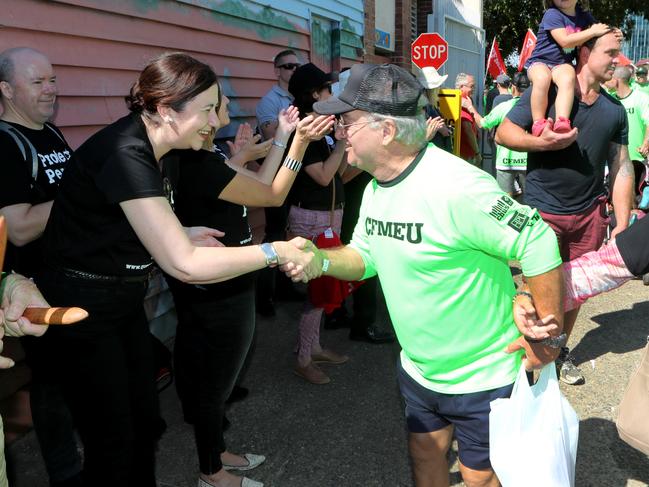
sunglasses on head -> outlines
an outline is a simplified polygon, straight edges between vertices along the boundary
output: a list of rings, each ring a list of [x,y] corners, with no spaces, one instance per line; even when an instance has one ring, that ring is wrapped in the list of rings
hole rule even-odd
[[[298,67],[301,66],[297,63],[286,63],[276,66],[279,68],[289,70],[294,70]]]

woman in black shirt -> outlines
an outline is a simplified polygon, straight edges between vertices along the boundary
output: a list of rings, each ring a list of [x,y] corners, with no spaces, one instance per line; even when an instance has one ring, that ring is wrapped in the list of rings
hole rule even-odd
[[[178,317],[178,325],[174,349],[177,385],[186,421],[193,424],[201,473],[199,487],[216,486],[235,478],[225,470],[251,470],[263,462],[265,457],[253,454],[237,455],[227,451],[222,429],[225,404],[240,371],[253,338],[255,322],[254,276],[246,274],[225,282],[207,285],[192,285],[170,280]],[[184,150],[177,168],[175,202],[175,211],[184,226],[202,225],[217,227],[226,234],[220,239],[223,244],[236,247],[252,245],[252,234],[248,221],[246,206],[278,206],[282,204],[298,172],[283,166],[276,172],[291,132],[298,126],[289,151],[289,158],[301,159],[309,142],[325,135],[333,125],[333,117],[308,118],[299,121],[297,108],[291,107],[279,115],[279,124],[272,148],[262,167],[265,172],[255,173],[233,163],[215,146],[215,152],[203,150],[198,153]],[[222,94],[219,115],[221,127],[230,123],[227,110],[228,98]],[[261,483],[245,479],[246,486],[259,487]]]
[[[344,200],[344,191],[341,176],[347,166],[345,159],[345,140],[339,141],[332,150],[329,144],[335,143],[330,137],[309,144],[303,160],[305,168],[298,176],[289,196],[289,235],[313,239],[330,227],[339,234],[341,226]],[[349,357],[321,347],[319,336],[323,308],[315,307],[307,300],[299,322],[297,350],[297,362],[294,373],[314,384],[326,384],[331,380],[315,363],[340,364],[346,362]],[[295,98],[295,103],[303,117],[313,113],[313,104],[317,101],[322,101],[331,96],[331,77],[309,62],[297,68],[289,83],[289,90]]]
[[[161,174],[161,167],[174,148],[199,150],[219,123],[217,115],[220,95],[215,72],[207,65],[181,52],[160,55],[145,67],[126,100],[131,113],[93,135],[76,152],[74,162],[67,167],[44,234],[44,252],[48,268],[37,281],[51,305],[75,305],[87,308],[91,317],[78,325],[53,329],[46,335],[49,353],[43,355],[39,368],[62,386],[84,446],[84,486],[155,486],[154,447],[161,431],[150,341],[142,304],[148,276],[154,260],[164,271],[182,281],[202,284],[226,280],[266,266],[302,258],[290,243],[278,242],[270,246],[219,247],[215,238],[222,234],[209,228],[183,228],[172,211],[173,188]]]

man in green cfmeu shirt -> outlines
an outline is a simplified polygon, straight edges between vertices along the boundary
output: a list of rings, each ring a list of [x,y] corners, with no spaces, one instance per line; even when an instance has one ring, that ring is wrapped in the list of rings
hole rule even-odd
[[[611,79],[605,83],[606,88],[610,90],[611,94],[620,101],[626,110],[628,122],[628,145],[629,157],[633,163],[635,175],[635,186],[637,191],[640,180],[646,169],[645,162],[649,153],[649,92],[645,92],[636,84],[631,85],[631,80],[633,73],[629,66],[617,66]],[[644,210],[649,209],[649,186],[645,186],[638,207]]]
[[[629,141],[628,148],[631,161],[643,161],[649,153],[649,95],[641,90],[636,86],[631,86],[630,81],[632,77],[632,70],[627,66],[618,66],[615,70],[612,79],[604,84],[622,104],[625,108],[629,124],[629,131],[628,135]]]
[[[495,161],[496,179],[501,189],[511,196],[516,195],[515,182],[517,182],[523,193],[525,189],[525,176],[527,165],[527,153],[513,150],[502,145],[496,144],[496,157]],[[531,84],[525,73],[516,73],[513,78],[511,87],[513,98],[505,101],[496,106],[484,117],[480,116],[473,106],[466,108],[474,117],[478,126],[485,129],[493,129],[498,127],[505,118],[507,114],[519,100],[521,96]]]
[[[366,186],[358,222],[349,246],[323,252],[304,239],[295,242],[313,256],[305,268],[288,263],[282,267],[294,280],[307,280],[324,274],[351,281],[379,275],[393,323],[402,349],[398,373],[410,435],[409,446],[417,485],[449,485],[446,455],[454,434],[458,441],[461,473],[467,486],[495,486],[499,483],[489,463],[488,418],[491,400],[509,395],[521,362],[521,353],[506,353],[524,348],[528,367],[550,362],[558,353],[552,347],[561,337],[530,344],[522,338],[513,320],[512,299],[525,304],[529,297],[516,294],[507,260],[519,260],[543,322],[518,325],[530,340],[560,336],[562,322],[548,323],[552,316],[562,316],[562,276],[556,238],[534,209],[520,205],[499,189],[494,179],[481,170],[437,148],[426,144],[421,88],[411,74],[395,65],[353,65],[347,85],[341,95],[315,104],[314,111],[325,114],[340,114],[336,136],[346,138],[348,162],[372,174],[374,179]]]

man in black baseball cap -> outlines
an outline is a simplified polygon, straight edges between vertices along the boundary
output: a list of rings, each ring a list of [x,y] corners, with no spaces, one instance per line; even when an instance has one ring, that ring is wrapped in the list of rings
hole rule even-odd
[[[409,164],[426,145],[425,132],[425,118],[423,112],[424,101],[422,87],[412,74],[400,67],[389,64],[376,65],[370,64],[357,64],[351,67],[351,73],[343,91],[338,97],[331,97],[324,101],[313,104],[314,111],[321,114],[335,114],[340,115],[337,126],[337,134],[347,139],[348,162],[361,168],[380,178],[398,169],[393,166],[392,161],[386,161],[375,152],[373,147],[366,147],[361,143],[370,132],[365,129],[365,125],[375,127],[382,121],[387,121],[392,134],[392,139],[399,142],[401,149],[409,155]],[[355,136],[363,133],[363,137]]]
[[[559,351],[554,348],[564,337],[559,319],[549,325],[522,323],[514,325],[512,299],[520,306],[529,301],[529,293],[516,293],[507,261],[519,259],[540,317],[562,316],[562,286],[561,261],[555,236],[535,210],[519,204],[500,190],[491,175],[426,142],[426,121],[420,83],[408,71],[394,65],[353,65],[347,84],[339,97],[331,97],[312,106],[317,113],[339,115],[336,137],[346,141],[348,162],[370,173],[374,178],[366,187],[353,236],[349,245],[335,249],[318,249],[309,241],[297,238],[292,243],[313,255],[306,268],[287,263],[281,267],[295,280],[307,280],[326,275],[350,281],[379,276],[401,351],[397,375],[404,402],[416,486],[448,484],[447,452],[454,436],[458,441],[459,467],[466,486],[499,485],[489,459],[489,423],[490,401],[509,396],[521,366],[521,353],[503,354],[525,348],[525,365],[530,369],[552,361]],[[530,344],[519,333],[534,341]]]

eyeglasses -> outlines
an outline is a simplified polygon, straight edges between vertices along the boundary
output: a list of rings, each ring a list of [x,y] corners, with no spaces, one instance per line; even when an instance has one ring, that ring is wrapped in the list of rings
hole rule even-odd
[[[301,65],[297,63],[284,63],[286,64],[278,65],[277,68],[288,70],[294,70],[296,69]]]
[[[351,137],[351,136],[356,133],[361,129],[359,129],[352,133],[349,133],[347,129],[352,126],[357,125],[363,125],[377,121],[374,119],[364,120],[351,123],[347,124],[344,124],[342,119],[337,119],[335,128],[341,132],[341,133],[347,137]]]

